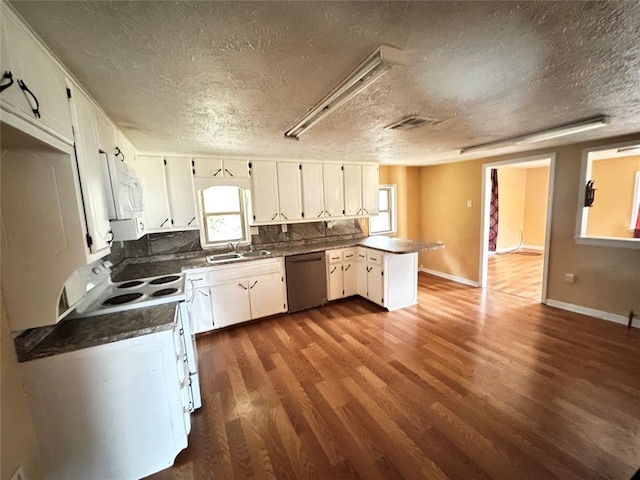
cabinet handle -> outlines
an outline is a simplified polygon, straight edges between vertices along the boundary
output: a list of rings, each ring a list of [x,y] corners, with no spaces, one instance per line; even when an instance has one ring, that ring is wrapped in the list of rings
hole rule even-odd
[[[373,267],[367,267],[367,272],[370,272],[371,271]]]
[[[270,219],[273,220],[278,216],[278,213],[275,213],[273,217]]]
[[[204,295],[205,297],[209,297],[209,295],[202,290],[198,290],[200,294]]]
[[[162,227],[166,224],[164,223],[166,223],[170,220],[168,218],[159,226]]]
[[[258,282],[258,280],[256,280],[250,287],[250,289],[253,289]]]
[[[188,225],[192,225],[190,224],[196,219],[195,215],[189,222]]]
[[[322,215],[324,211],[321,211],[317,216],[317,218],[320,218]]]
[[[221,168],[219,169],[214,173],[213,174],[214,177],[218,175],[221,171],[222,170]]]
[[[140,226],[141,230],[144,230],[144,223],[142,222],[140,222]]]
[[[285,214],[283,214],[282,212],[280,213],[281,217],[282,217],[286,220],[288,220],[288,219]]]
[[[238,284],[238,286],[239,286],[245,290],[247,290],[247,286],[246,288],[243,284]]]
[[[329,214],[327,215],[331,217],[332,216],[330,212],[326,210],[325,209],[324,213]]]
[[[33,92],[31,92],[22,79],[18,79],[18,84],[25,95],[27,97],[27,93],[32,97],[36,104],[35,109],[31,104],[31,102],[27,99],[28,100],[31,107],[33,113],[36,118],[41,118],[41,116],[39,110],[39,102],[37,98]]]
[[[229,170],[225,168],[224,171],[231,177],[235,176],[233,175]]]
[[[107,241],[107,242],[110,246],[113,242],[115,236],[112,230],[111,230],[107,233],[110,234],[110,237]]]
[[[351,264],[348,264],[346,268],[344,268],[344,271],[348,271],[351,266]]]
[[[5,71],[3,75],[2,80],[3,81],[8,78],[9,82],[9,83],[2,85],[0,85],[0,92],[1,92],[13,85],[14,81],[13,80],[13,76],[11,71]]]
[[[333,268],[330,272],[330,274],[333,274],[335,271],[337,267],[333,267]]]
[[[125,156],[118,146],[116,146],[115,149],[115,157],[120,158],[120,160],[124,162],[125,160]]]

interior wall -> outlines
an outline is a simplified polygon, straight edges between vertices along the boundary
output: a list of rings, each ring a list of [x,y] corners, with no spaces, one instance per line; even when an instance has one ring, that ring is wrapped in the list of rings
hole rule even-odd
[[[387,184],[396,185],[397,223],[397,232],[395,236],[403,238],[419,238],[421,231],[420,225],[421,219],[420,186],[420,167],[390,166],[381,166],[379,173],[379,183],[382,185]]]
[[[2,300],[0,297],[1,337],[1,389],[0,450],[1,454],[0,469],[0,478],[8,480],[20,464],[23,468],[26,479],[37,480],[43,478],[42,470],[38,458],[35,431],[32,418],[28,409],[26,396],[23,390],[20,368],[17,361],[9,324],[5,314]]]
[[[523,168],[498,168],[498,210],[499,214],[498,231],[496,246],[497,251],[506,250],[516,247],[520,244],[521,238],[521,234],[524,230],[525,198],[526,180],[526,170]]]
[[[457,163],[422,167],[421,172],[422,232],[421,239],[431,241],[443,240],[445,249],[432,252],[425,252],[420,255],[420,262],[424,267],[476,282],[479,280],[480,246],[481,239],[480,222],[481,213],[480,204],[483,164],[555,152],[556,161],[549,254],[548,298],[567,303],[627,316],[629,310],[640,311],[640,268],[640,249],[620,248],[579,245],[574,241],[579,193],[584,184],[580,176],[583,149],[617,143],[640,141],[640,133],[617,137],[553,148],[524,152]],[[564,273],[575,273],[575,284],[564,283]],[[465,204],[468,199],[472,199],[472,207],[467,209]]]
[[[547,167],[534,168],[526,169],[526,181],[524,211],[524,245],[528,247],[537,247],[544,248],[545,240],[548,194],[548,187],[550,168]]]
[[[587,235],[591,236],[633,238],[633,230],[629,230],[629,225],[635,185],[635,173],[640,170],[640,155],[592,161],[592,178],[596,189],[594,205],[588,209]]]

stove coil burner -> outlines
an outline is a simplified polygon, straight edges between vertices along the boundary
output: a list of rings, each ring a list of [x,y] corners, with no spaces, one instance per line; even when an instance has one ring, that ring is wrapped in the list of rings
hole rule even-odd
[[[135,281],[130,281],[117,286],[118,289],[126,289],[136,287],[140,285],[144,284],[144,282],[139,280],[133,280]]]
[[[182,278],[178,275],[169,275],[171,276],[166,276],[158,278],[155,279],[150,281],[149,284],[154,285],[159,285],[173,282]]]
[[[159,297],[173,294],[177,292],[179,290],[176,288],[164,288],[166,289],[161,289],[156,291],[151,295],[154,297]]]
[[[109,298],[103,302],[103,305],[119,305],[129,303],[143,296],[143,293],[129,293],[127,294],[119,295]]]

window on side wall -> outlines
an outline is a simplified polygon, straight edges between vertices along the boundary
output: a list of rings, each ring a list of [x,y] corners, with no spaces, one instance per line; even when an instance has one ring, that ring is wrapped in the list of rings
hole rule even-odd
[[[204,248],[225,245],[230,242],[241,242],[248,241],[248,227],[245,212],[245,198],[241,189],[233,186],[216,186],[201,190],[201,196],[203,220],[202,225],[203,230]]]
[[[379,214],[369,218],[369,230],[371,235],[382,234],[396,234],[396,185],[380,185],[378,190]]]

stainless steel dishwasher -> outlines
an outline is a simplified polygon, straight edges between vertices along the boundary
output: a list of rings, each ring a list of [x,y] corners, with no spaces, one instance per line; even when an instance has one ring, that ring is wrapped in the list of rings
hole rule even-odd
[[[325,252],[305,254],[290,256],[285,257],[287,284],[287,289],[289,312],[294,312],[321,305],[327,302],[326,282]]]

